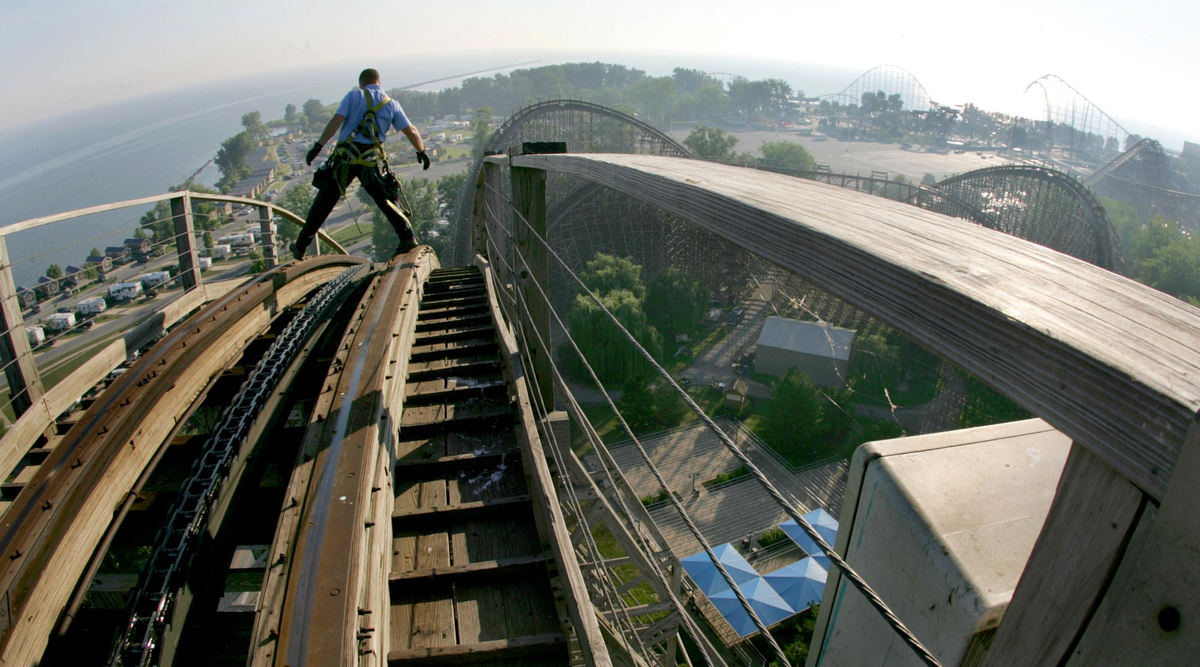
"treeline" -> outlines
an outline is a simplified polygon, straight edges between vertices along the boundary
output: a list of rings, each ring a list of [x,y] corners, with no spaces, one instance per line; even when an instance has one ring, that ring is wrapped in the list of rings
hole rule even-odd
[[[1123,273],[1142,283],[1200,307],[1200,240],[1179,223],[1158,215],[1144,219],[1133,206],[1116,200],[1104,199],[1103,203],[1121,243],[1124,261]]]
[[[726,83],[711,74],[695,69],[675,68],[671,76],[654,77],[639,69],[607,63],[594,62],[563,64],[516,70],[506,74],[468,78],[458,87],[432,92],[393,90],[388,93],[399,101],[411,117],[424,118],[458,115],[465,116],[482,107],[490,108],[498,115],[507,116],[537,100],[569,98],[589,101],[636,114],[653,123],[665,124],[674,121],[715,121],[732,117],[742,120],[783,117],[789,110],[788,100],[796,94],[788,83],[779,79],[751,80],[738,76]]]

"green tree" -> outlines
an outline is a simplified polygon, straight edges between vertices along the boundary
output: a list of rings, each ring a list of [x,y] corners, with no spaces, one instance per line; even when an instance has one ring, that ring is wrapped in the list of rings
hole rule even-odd
[[[1145,235],[1156,237],[1151,241],[1140,243],[1138,248],[1145,254],[1136,258],[1134,267],[1135,277],[1145,284],[1184,300],[1200,305],[1200,239],[1181,233],[1174,225],[1159,217],[1147,224]],[[1172,230],[1163,234],[1164,229]]]
[[[212,232],[207,230],[202,234],[202,242],[205,249],[211,250],[215,244]]]
[[[223,176],[218,184],[225,192],[250,172],[248,159],[255,146],[255,141],[249,132],[244,131],[224,141],[218,151],[215,161]]]
[[[398,244],[399,239],[394,230],[381,211],[372,205],[371,230],[371,256],[374,261],[387,261],[391,259]]]
[[[587,263],[580,276],[585,285],[599,296],[618,290],[628,291],[640,303],[645,295],[645,288],[641,279],[641,266],[634,263],[630,257],[623,258],[598,252],[593,259]]]
[[[248,257],[251,261],[250,266],[250,271],[255,274],[260,273],[266,270],[266,263],[261,249],[257,247],[252,247],[248,253]]]
[[[643,375],[629,375],[621,387],[621,397],[616,403],[619,411],[634,432],[641,433],[654,429],[658,424],[653,394],[650,390],[649,385]]]
[[[771,398],[764,403],[758,433],[769,445],[795,465],[820,458],[819,454],[825,443],[817,442],[821,436],[825,401],[820,390],[807,375],[792,368],[778,380],[773,390]]]
[[[476,160],[483,154],[491,134],[491,124],[492,112],[490,108],[486,107],[480,107],[475,110],[469,126],[474,156]]]
[[[292,103],[288,103],[285,107],[285,114],[284,118],[287,123],[292,123],[296,122],[297,118],[297,109],[296,105]]]
[[[705,159],[719,161],[730,161],[734,154],[733,148],[738,143],[738,139],[722,130],[699,125],[690,132],[684,143],[696,156]]]
[[[304,117],[310,126],[316,127],[325,125],[331,117],[331,115],[325,106],[318,99],[308,99],[303,106],[303,111]]]
[[[815,168],[815,160],[807,150],[799,144],[785,141],[764,143],[760,148],[765,161],[770,168],[791,172],[800,171],[809,171]]]
[[[466,172],[461,172],[442,177],[437,183],[437,187],[439,200],[444,206],[454,206],[457,202],[466,184]]]
[[[616,402],[618,408],[636,434],[673,427],[679,424],[687,412],[687,406],[672,388],[648,382],[644,374],[628,375],[622,385],[620,399]]]
[[[246,131],[254,142],[259,142],[267,138],[268,132],[268,128],[262,123],[261,113],[257,111],[253,111],[243,115],[241,119],[242,124]]]
[[[646,289],[645,310],[650,316],[653,324],[668,342],[678,334],[685,333],[693,329],[704,314],[707,302],[707,294],[703,287],[687,273],[673,267],[669,267],[649,281]]]
[[[277,201],[276,205],[304,219],[315,197],[315,189],[306,182],[298,183],[287,189]],[[296,239],[301,228],[291,220],[280,220],[276,227],[277,242],[284,248]]]
[[[574,339],[598,376],[605,382],[622,381],[631,375],[649,373],[648,364],[643,356],[628,340],[601,309],[607,309],[652,357],[661,358],[662,348],[658,333],[647,321],[640,299],[627,289],[615,289],[599,297],[601,305],[585,295],[578,295],[574,306],[568,316],[568,325]],[[581,370],[578,359],[571,353],[568,363],[578,374]]]
[[[45,275],[47,278],[54,279],[60,279],[63,275],[63,269],[56,263],[52,263],[47,268]]]
[[[652,123],[656,123],[669,127],[676,99],[675,82],[669,77],[659,77],[642,80],[634,87],[634,95],[643,113],[644,117]]]

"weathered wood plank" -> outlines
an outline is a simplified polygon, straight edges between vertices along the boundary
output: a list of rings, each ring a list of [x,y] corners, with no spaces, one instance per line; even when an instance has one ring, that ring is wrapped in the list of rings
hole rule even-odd
[[[407,511],[396,510],[393,514],[393,519],[397,521],[408,521],[434,519],[446,520],[457,515],[511,511],[514,507],[527,504],[530,499],[528,495],[522,495],[490,500],[467,502],[454,505],[427,506]]]
[[[504,640],[496,640],[435,649],[390,651],[388,655],[389,663],[403,661],[405,665],[449,665],[496,661],[531,656],[560,651],[566,652],[566,638],[560,633],[549,634],[527,637],[516,637]]]
[[[1195,621],[1200,615],[1200,514],[1196,511],[1200,494],[1196,481],[1200,476],[1200,422],[1199,418],[1189,435],[1174,478],[1160,507],[1149,506],[1141,519],[1103,600],[1066,664],[1076,666],[1137,664],[1152,661],[1156,664],[1194,664],[1200,651],[1200,626]]]
[[[706,162],[637,155],[586,154],[513,156],[514,166],[545,169],[593,180],[678,214],[756,254],[809,279],[890,324],[974,374],[1097,454],[1157,500],[1163,496],[1190,420],[1200,405],[1200,309],[1087,263],[1021,239],[912,206],[801,179]]]
[[[394,585],[404,585],[432,580],[464,578],[475,576],[508,576],[512,573],[533,567],[544,567],[547,558],[542,553],[533,555],[476,562],[451,567],[422,569],[405,572],[393,572],[388,579]]]

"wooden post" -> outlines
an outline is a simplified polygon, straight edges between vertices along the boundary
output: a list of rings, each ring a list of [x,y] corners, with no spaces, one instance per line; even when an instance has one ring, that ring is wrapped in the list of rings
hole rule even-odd
[[[3,363],[10,392],[10,402],[16,418],[27,411],[43,395],[43,389],[25,330],[20,303],[13,278],[5,237],[0,236],[0,329],[0,363]]]
[[[472,232],[473,252],[489,259],[500,287],[513,284],[513,277],[508,268],[512,260],[510,249],[512,245],[510,235],[512,231],[509,210],[502,197],[502,173],[498,164],[485,161],[482,165],[476,200],[475,223]]]
[[[518,275],[519,290],[522,295],[526,324],[538,332],[544,341],[550,341],[550,306],[542,297],[542,292],[549,294],[548,254],[539,237],[546,240],[546,172],[540,169],[513,167],[511,171],[512,193],[514,207],[513,224],[517,253],[521,257],[512,268]],[[543,404],[549,407],[554,405],[554,376],[551,369],[552,351],[543,348],[537,337],[531,336],[525,340],[532,362],[532,371],[536,375]]]
[[[499,212],[496,206],[496,201],[491,195],[494,189],[499,190],[499,166],[485,160],[481,164],[475,185],[475,195],[473,199],[471,241],[471,252],[491,261],[490,252],[488,245],[488,227],[495,222],[494,216]],[[493,264],[493,269],[499,268]]]
[[[180,197],[170,199],[175,238],[178,254],[178,277],[185,291],[190,291],[202,283],[198,267],[198,254],[195,242],[193,216],[190,193],[184,191]]]
[[[1157,664],[1195,664],[1200,645],[1200,558],[1200,514],[1196,510],[1200,494],[1196,481],[1200,476],[1200,418],[1199,414],[1186,438],[1173,476],[1160,506],[1148,504],[1105,596],[1073,651],[1068,666],[1117,665],[1153,662]]]
[[[1115,567],[1121,560],[1130,535],[1134,529],[1144,506],[1144,494],[1109,465],[1080,445],[1074,444],[1066,462],[1050,512],[995,637],[982,662],[984,666],[1007,665],[1063,664],[1091,619],[1097,603],[1107,590]]]
[[[272,208],[267,205],[260,205],[256,207],[259,215],[260,231],[260,242],[265,262],[265,268],[269,270],[273,268],[278,264],[275,245],[274,224],[272,220],[271,212]]]

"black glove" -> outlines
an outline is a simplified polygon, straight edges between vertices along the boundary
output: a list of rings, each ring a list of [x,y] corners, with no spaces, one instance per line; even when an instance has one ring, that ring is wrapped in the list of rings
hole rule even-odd
[[[311,165],[320,153],[324,145],[318,142],[315,142],[306,155],[305,160],[307,165]]]
[[[422,164],[422,169],[427,171],[430,167],[430,159],[423,149],[416,152],[416,158],[418,162]]]

